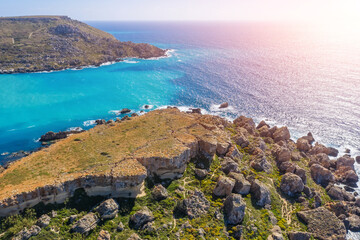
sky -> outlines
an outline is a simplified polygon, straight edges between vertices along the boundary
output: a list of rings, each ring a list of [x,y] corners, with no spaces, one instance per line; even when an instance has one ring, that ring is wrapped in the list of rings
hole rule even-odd
[[[72,18],[85,21],[90,20],[148,21],[311,21],[323,21],[360,22],[360,0],[100,0],[49,0],[0,0],[0,16],[46,15],[66,15]]]

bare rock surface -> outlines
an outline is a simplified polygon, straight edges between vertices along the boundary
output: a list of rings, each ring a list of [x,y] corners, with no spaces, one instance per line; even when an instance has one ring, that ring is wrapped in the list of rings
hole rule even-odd
[[[71,229],[72,231],[73,232],[74,232],[86,235],[97,226],[97,225],[100,220],[97,216],[96,214],[91,212],[87,214],[78,220]]]
[[[185,199],[180,202],[178,206],[178,210],[182,213],[186,215],[191,219],[193,219],[201,216],[207,213],[208,210],[210,206],[210,202],[206,199],[204,194],[200,191],[196,190],[192,195]]]
[[[233,225],[237,225],[241,223],[243,219],[244,218],[246,205],[242,198],[240,194],[234,194],[234,193],[229,195],[226,199],[224,203],[224,211],[227,223]]]
[[[99,204],[99,206],[94,210],[99,214],[102,219],[111,219],[115,218],[118,212],[119,206],[115,200],[111,198],[111,199],[106,200]]]
[[[130,226],[135,229],[141,229],[146,223],[154,221],[155,218],[154,217],[151,211],[146,207],[142,208],[144,209],[138,211],[130,217]]]

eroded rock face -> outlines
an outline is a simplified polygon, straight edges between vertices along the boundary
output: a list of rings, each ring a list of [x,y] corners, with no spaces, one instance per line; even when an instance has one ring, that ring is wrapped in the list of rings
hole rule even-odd
[[[302,219],[307,225],[308,231],[312,233],[314,237],[323,240],[335,240],[346,239],[346,230],[343,222],[338,219],[335,214],[323,207],[320,207],[315,209],[306,211],[302,211],[297,213],[298,217]],[[331,221],[328,220],[331,219]]]
[[[142,208],[144,209],[138,211],[133,215],[130,218],[130,226],[135,229],[141,229],[146,223],[151,222],[155,219],[151,211],[146,207]]]
[[[202,192],[196,190],[192,195],[185,199],[180,202],[178,206],[178,210],[189,217],[191,219],[199,217],[207,213],[210,206],[210,202],[207,200]]]
[[[115,218],[118,212],[119,206],[114,199],[108,199],[99,204],[99,206],[95,208],[95,211],[99,213],[100,217],[103,219],[111,219]]]
[[[97,226],[98,222],[100,221],[96,214],[91,212],[87,214],[77,221],[71,229],[72,232],[74,232],[86,235]]]
[[[302,179],[298,176],[292,173],[285,173],[287,174],[283,175],[280,186],[281,191],[287,195],[289,196],[293,196],[302,192],[304,188],[304,185]]]
[[[240,171],[238,167],[238,163],[237,163],[232,159],[228,157],[225,157],[221,162],[221,168],[222,170],[225,174],[229,174],[231,172],[238,172]]]
[[[227,223],[233,225],[237,225],[241,223],[244,217],[245,213],[246,204],[242,199],[242,198],[240,194],[234,194],[234,193],[229,195],[226,199],[224,203],[224,211]]]
[[[257,206],[263,207],[266,205],[272,204],[271,203],[270,192],[268,188],[262,183],[257,180],[254,180],[251,185],[251,189],[250,190],[252,198],[254,198],[255,201]]]

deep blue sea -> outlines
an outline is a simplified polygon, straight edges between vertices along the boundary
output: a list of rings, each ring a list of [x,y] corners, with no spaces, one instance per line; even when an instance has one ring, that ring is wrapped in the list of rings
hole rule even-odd
[[[146,42],[167,49],[172,49],[167,58],[145,60],[133,59],[101,67],[45,73],[0,75],[0,153],[10,153],[21,150],[30,150],[41,146],[37,139],[48,131],[66,130],[73,127],[90,128],[95,119],[103,118],[108,119],[116,117],[116,111],[126,107],[138,113],[145,104],[153,105],[153,109],[168,105],[187,107],[200,107],[210,113],[233,118],[240,115],[252,117],[258,122],[265,118],[273,125],[288,125],[295,139],[311,131],[319,142],[341,149],[350,148],[353,154],[360,153],[360,33],[350,29],[336,29],[296,24],[230,23],[195,23],[87,22],[93,26],[99,28],[112,34],[121,41]],[[226,101],[230,103],[230,108],[219,112],[216,105]],[[2,154],[0,162],[4,162],[7,155]]]

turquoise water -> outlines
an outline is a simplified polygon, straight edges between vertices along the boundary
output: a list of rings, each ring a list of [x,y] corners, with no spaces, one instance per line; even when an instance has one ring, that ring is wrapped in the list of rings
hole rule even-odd
[[[85,128],[91,126],[91,120],[102,118],[111,118],[116,116],[112,111],[120,110],[126,107],[138,112],[144,104],[149,104],[155,107],[169,104],[181,87],[171,84],[171,80],[182,76],[181,72],[160,70],[159,65],[163,66],[172,62],[171,57],[155,60],[130,60],[97,68],[89,68],[81,70],[71,70],[49,73],[17,74],[0,76],[0,83],[2,87],[0,93],[0,102],[2,102],[0,109],[0,152],[9,152],[23,149],[27,150],[39,144],[35,142],[42,134],[50,130],[57,131],[79,126]]]
[[[257,123],[264,118],[272,125],[287,125],[295,139],[311,131],[319,142],[341,149],[350,148],[353,155],[360,154],[359,144],[360,134],[360,33],[352,29],[348,33],[342,29],[326,29],[314,26],[249,23],[172,23],[90,22],[89,24],[108,32],[123,41],[146,42],[165,49],[174,49],[170,57],[150,60],[140,60],[132,59],[111,65],[74,71],[70,70],[48,73],[0,75],[0,153],[35,149],[41,145],[35,140],[48,131],[58,131],[76,127],[89,128],[95,119],[103,118],[108,119],[117,117],[113,111],[127,107],[139,113],[144,104],[154,105],[154,108],[167,105],[200,107],[210,113],[233,118],[240,115],[244,115],[254,118]],[[229,102],[230,108],[220,112],[217,105],[225,101]],[[0,156],[0,162],[4,162],[7,156]]]

